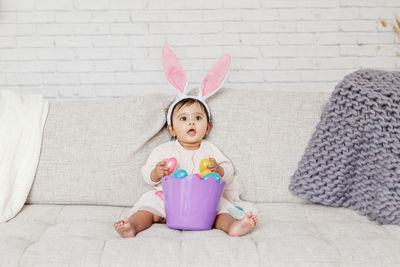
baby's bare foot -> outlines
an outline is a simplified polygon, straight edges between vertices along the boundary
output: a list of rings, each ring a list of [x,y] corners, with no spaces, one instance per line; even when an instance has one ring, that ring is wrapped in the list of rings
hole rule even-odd
[[[253,230],[256,225],[258,221],[256,216],[252,214],[251,210],[245,214],[243,218],[239,220],[234,222],[231,226],[228,232],[229,235],[234,236],[242,236],[248,233]]]
[[[134,237],[136,234],[134,227],[129,221],[128,218],[124,218],[124,219],[115,223],[114,226],[115,230],[123,237],[126,238],[130,237]]]
[[[254,221],[255,225],[255,227],[258,223],[258,218],[254,215],[253,214],[250,218]]]

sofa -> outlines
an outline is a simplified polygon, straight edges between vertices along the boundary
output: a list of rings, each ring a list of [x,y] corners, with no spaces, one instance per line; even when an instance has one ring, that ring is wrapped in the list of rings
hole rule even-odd
[[[122,239],[113,228],[113,223],[127,215],[129,209],[150,186],[144,183],[140,170],[151,150],[156,146],[171,139],[166,129],[165,113],[168,106],[175,98],[173,94],[157,94],[69,101],[51,100],[47,120],[44,128],[41,152],[35,179],[24,207],[15,218],[0,224],[0,266],[400,266],[400,228],[395,225],[380,225],[349,209],[329,207],[312,203],[295,196],[287,189],[291,178],[319,119],[321,112],[331,92],[260,91],[230,89],[224,88],[207,100],[211,109],[214,126],[207,139],[216,144],[232,162],[242,186],[241,198],[246,201],[254,202],[259,210],[257,227],[250,233],[242,237],[232,237],[219,230],[197,231],[186,231],[169,229],[166,224],[155,224],[133,238]]]

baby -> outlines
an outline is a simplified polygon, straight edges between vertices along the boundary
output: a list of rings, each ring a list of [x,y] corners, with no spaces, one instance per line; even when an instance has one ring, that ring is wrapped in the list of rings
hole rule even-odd
[[[210,142],[203,139],[210,131],[212,127],[212,122],[210,122],[205,108],[202,103],[194,99],[184,99],[176,105],[172,115],[172,123],[167,128],[169,133],[178,139],[162,144],[154,149],[148,159],[146,165],[152,163],[158,157],[167,156],[176,157],[181,170],[185,169],[191,172],[203,157],[212,155],[215,157],[208,157],[212,164],[206,167],[213,172],[217,172],[228,184],[233,177],[233,167],[226,157]],[[165,223],[165,214],[163,200],[156,193],[161,188],[157,186],[156,190],[149,191],[142,196],[133,208],[133,214],[129,217],[115,223],[114,227],[119,234],[123,237],[133,237],[139,232],[148,228],[154,223]],[[227,233],[232,236],[241,236],[250,232],[257,225],[257,217],[250,211],[245,214],[240,220],[237,220],[228,213],[229,208],[234,208],[236,207],[222,196],[218,208],[218,214],[215,220],[214,227]],[[152,185],[160,185],[160,181],[164,176],[169,175],[169,169],[165,166],[167,158],[157,163],[154,168],[148,176],[144,177],[147,182]],[[144,166],[142,171],[146,174],[146,166]],[[201,173],[197,168],[193,173]],[[190,168],[183,168],[182,164]]]
[[[224,55],[205,77],[200,87],[199,97],[186,95],[187,78],[182,66],[171,49],[166,46],[163,51],[164,70],[169,83],[179,92],[179,97],[170,105],[167,115],[167,129],[171,136],[176,137],[176,140],[161,144],[152,151],[142,169],[143,179],[155,189],[144,193],[139,200],[129,212],[130,216],[115,223],[113,228],[123,237],[135,237],[139,232],[148,228],[154,223],[165,223],[166,219],[162,189],[161,179],[170,173],[169,169],[166,165],[166,160],[171,157],[176,157],[178,164],[177,169],[185,169],[189,174],[200,173],[199,164],[202,159],[207,158],[212,162],[207,167],[210,171],[218,173],[226,183],[224,191],[219,203],[217,215],[214,224],[215,229],[221,230],[232,236],[242,236],[252,231],[259,221],[251,211],[241,213],[228,198],[237,200],[238,196],[231,195],[238,187],[231,162],[226,158],[216,146],[203,138],[210,132],[213,125],[211,121],[211,114],[205,99],[212,95],[221,88],[230,66],[230,55]]]

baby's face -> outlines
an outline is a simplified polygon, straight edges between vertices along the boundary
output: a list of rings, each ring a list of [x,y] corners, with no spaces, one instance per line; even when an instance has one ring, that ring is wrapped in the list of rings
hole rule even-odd
[[[199,103],[195,102],[196,103],[188,104],[183,106],[178,109],[175,109],[172,115],[172,126],[168,126],[168,130],[172,136],[176,136],[178,140],[183,146],[187,145],[192,147],[200,144],[205,135],[211,130],[212,124],[207,121],[207,116],[205,112]]]

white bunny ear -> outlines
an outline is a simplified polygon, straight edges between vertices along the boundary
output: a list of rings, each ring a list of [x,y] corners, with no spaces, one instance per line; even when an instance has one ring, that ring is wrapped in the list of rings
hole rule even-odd
[[[170,85],[177,90],[180,94],[184,94],[187,84],[187,78],[185,73],[178,59],[173,51],[167,46],[165,46],[163,50],[163,61],[164,71],[167,79]]]
[[[231,62],[231,58],[229,54],[226,54],[221,58],[207,74],[204,78],[200,86],[200,92],[203,99],[205,99],[209,97],[215,93],[220,89],[226,78]]]

